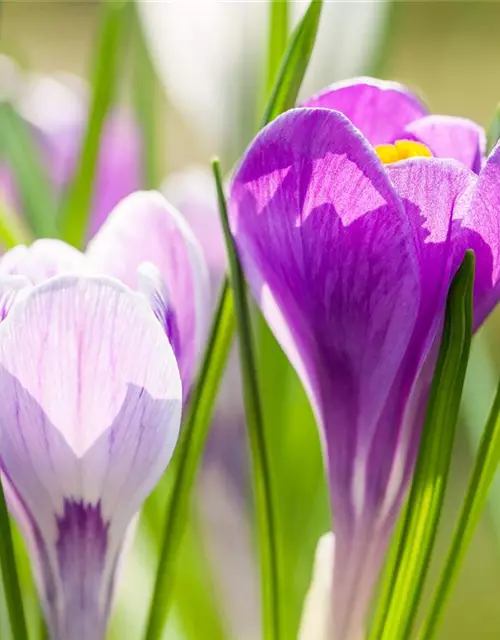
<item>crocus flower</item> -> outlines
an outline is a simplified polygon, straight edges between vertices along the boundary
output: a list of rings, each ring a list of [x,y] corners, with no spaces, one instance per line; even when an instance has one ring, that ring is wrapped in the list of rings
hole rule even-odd
[[[31,130],[49,179],[53,187],[53,194],[56,201],[62,198],[75,173],[85,132],[88,113],[88,102],[87,87],[77,77],[61,76],[37,76],[27,79],[19,79],[14,103]],[[140,132],[131,115],[125,108],[110,113],[105,122],[101,141],[89,223],[89,237],[93,236],[104,222],[108,213],[124,197],[141,188],[141,151]],[[0,197],[4,198],[13,210],[22,213],[22,202],[13,176],[7,165],[0,166]]]
[[[364,621],[385,549],[413,468],[442,324],[446,295],[453,275],[468,246],[476,252],[475,323],[479,325],[495,304],[498,294],[500,237],[497,211],[500,204],[500,149],[495,149],[478,176],[459,162],[431,157],[404,158],[418,150],[425,156],[432,155],[422,144],[407,142],[398,150],[401,160],[385,166],[368,140],[339,111],[309,108],[293,110],[276,119],[253,140],[234,176],[230,196],[230,222],[245,274],[268,322],[306,388],[320,428],[327,467],[335,534],[332,631],[327,638],[358,640],[364,636]]]
[[[184,220],[158,193],[135,193],[119,204],[84,254],[58,240],[39,240],[29,247],[15,247],[0,260],[0,389],[2,404],[0,411],[0,465],[10,507],[27,540],[52,637],[58,640],[103,639],[110,606],[117,562],[129,522],[160,477],[172,455],[179,428],[181,407],[194,373],[202,334],[206,275],[200,250]]]
[[[469,119],[444,115],[430,115],[422,102],[404,86],[397,83],[362,77],[333,84],[306,101],[303,106],[325,108],[340,111],[355,125],[372,145],[391,145],[398,140],[408,140],[423,143],[435,157],[454,158],[477,173],[480,169],[485,154],[486,140],[484,129]]]

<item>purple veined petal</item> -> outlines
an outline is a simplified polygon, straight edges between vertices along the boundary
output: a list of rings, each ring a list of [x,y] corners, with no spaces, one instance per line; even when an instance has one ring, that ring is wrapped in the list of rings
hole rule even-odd
[[[404,130],[411,138],[426,145],[436,157],[455,159],[476,173],[480,171],[486,151],[486,137],[484,129],[473,121],[464,118],[441,115],[430,115],[409,123]]]
[[[57,275],[67,273],[87,273],[89,269],[84,254],[73,247],[59,240],[53,239],[39,239],[29,246],[19,245],[10,250],[0,258],[0,277],[15,275],[25,276],[31,283],[37,284]]]
[[[151,263],[145,262],[140,265],[138,269],[138,289],[147,299],[155,315],[164,329],[172,347],[175,355],[179,359],[181,352],[179,332],[175,312],[170,302],[169,293],[158,269]]]
[[[209,297],[208,274],[201,249],[183,217],[158,192],[138,192],[124,199],[114,210],[101,230],[89,244],[86,255],[93,269],[116,277],[133,289],[137,289],[139,283],[137,270],[142,263],[150,262],[158,269],[165,284],[176,320],[179,334],[178,358],[185,395],[189,391],[205,337],[209,313]]]
[[[476,329],[481,325],[496,305],[500,296],[500,219],[498,213],[500,209],[500,144],[496,145],[488,158],[475,183],[461,200],[455,211],[454,220],[453,239],[455,259],[455,268],[459,267],[466,249],[472,249],[476,257],[474,291],[474,324]]]
[[[359,129],[372,145],[390,143],[400,137],[405,127],[415,120],[427,115],[427,109],[405,86],[394,82],[383,81],[371,78],[363,77],[342,82],[334,83],[305,102],[303,106],[308,107],[318,107],[336,110],[341,112]]]
[[[18,298],[29,290],[32,286],[31,282],[24,276],[0,276],[0,323],[4,320],[10,311],[14,303]]]
[[[30,530],[30,547],[39,570],[39,585],[52,636],[56,639],[84,640],[104,637],[116,566],[128,524],[160,477],[171,457],[179,432],[182,395],[179,371],[169,341],[143,297],[110,278],[63,276],[33,288],[14,303],[6,319],[0,324],[0,444],[2,472],[15,495],[14,514],[22,513],[23,531]]]
[[[263,130],[252,143],[234,177],[230,196],[230,216],[232,229],[246,276],[273,332],[296,369],[309,394],[324,436],[339,561],[336,565],[334,616],[336,637],[347,639],[358,636],[391,529],[378,523],[378,510],[386,496],[381,491],[378,506],[370,493],[371,473],[380,479],[389,477],[394,450],[372,464],[373,443],[383,424],[392,434],[400,429],[414,379],[405,377],[407,353],[411,347],[411,360],[426,347],[427,334],[422,337],[424,344],[413,344],[415,330],[421,311],[421,282],[420,247],[415,235],[415,220],[409,216],[372,148],[344,116],[337,112],[320,109],[297,109],[284,114]],[[352,558],[352,552],[358,554],[359,572],[340,559]],[[354,604],[350,598],[359,591],[360,596]],[[370,546],[364,546],[369,531]],[[352,609],[360,615],[351,618]]]

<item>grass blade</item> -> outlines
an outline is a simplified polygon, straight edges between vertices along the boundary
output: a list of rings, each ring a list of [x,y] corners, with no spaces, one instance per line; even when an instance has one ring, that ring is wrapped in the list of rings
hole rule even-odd
[[[154,67],[150,57],[139,15],[138,0],[134,0],[132,10],[133,18],[134,50],[133,88],[134,104],[137,121],[141,129],[142,139],[142,153],[143,183],[145,188],[150,189],[158,188],[162,178],[159,162],[160,151],[158,147],[159,139],[157,127],[157,115],[160,92]]]
[[[68,189],[63,208],[60,215],[61,238],[81,249],[85,240],[92,199],[94,178],[96,172],[100,146],[101,135],[106,115],[112,102],[117,82],[117,72],[121,55],[121,39],[127,19],[127,0],[105,0],[102,4],[102,22],[92,85],[93,89],[90,113],[81,151],[79,163],[72,183]]]
[[[322,6],[322,0],[312,0],[302,19],[293,33],[288,47],[279,70],[276,82],[263,118],[263,124],[269,123],[283,112],[294,106],[312,53],[318,29]]]
[[[418,640],[429,640],[434,636],[441,618],[447,600],[460,569],[466,552],[487,501],[489,491],[500,462],[500,383],[497,389],[475,461],[473,469],[449,550],[444,562],[444,566],[433,596],[429,612],[417,636]]]
[[[232,287],[234,294],[240,353],[246,421],[250,446],[253,475],[255,509],[258,523],[258,534],[261,565],[261,585],[263,620],[263,640],[278,640],[281,636],[280,613],[280,583],[279,548],[275,518],[277,513],[274,503],[274,492],[268,447],[263,419],[251,325],[250,313],[245,282],[230,230],[219,162],[214,159],[212,166],[216,184],[220,216],[226,243]]]
[[[269,40],[267,62],[266,87],[266,93],[269,94],[272,90],[274,86],[277,72],[287,46],[289,25],[289,5],[288,0],[270,0]]]
[[[452,283],[448,297],[441,345],[431,388],[413,481],[407,503],[398,550],[395,558],[391,596],[388,600],[388,607],[380,637],[384,640],[404,640],[409,637],[416,617],[442,510],[450,465],[456,425],[469,354],[472,335],[472,298],[474,274],[474,254],[468,251]]]
[[[0,245],[5,249],[10,249],[20,244],[30,244],[33,238],[20,216],[13,212],[4,201],[0,199]]]
[[[146,633],[146,640],[157,640],[162,637],[163,628],[167,617],[172,585],[172,569],[184,530],[189,510],[191,490],[194,482],[208,432],[218,389],[222,378],[235,329],[234,308],[233,296],[226,281],[222,290],[219,304],[197,384],[192,395],[189,414],[183,428],[177,456],[177,471],[165,518],[160,555]]]
[[[16,564],[12,534],[1,478],[0,479],[0,531],[2,532],[0,538],[0,565],[2,573],[4,588],[12,635],[17,640],[28,640],[27,631],[18,573]]]
[[[44,170],[39,150],[35,145],[34,138],[27,125],[9,102],[2,102],[0,106],[0,154],[7,162],[14,174],[19,188],[23,212],[27,223],[34,235],[40,237],[57,237],[55,200],[49,180]],[[7,237],[12,231],[12,226],[8,224]]]

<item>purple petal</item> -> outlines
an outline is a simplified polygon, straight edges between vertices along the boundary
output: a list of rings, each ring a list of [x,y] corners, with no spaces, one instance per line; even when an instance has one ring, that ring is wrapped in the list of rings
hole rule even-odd
[[[68,76],[41,76],[25,81],[24,96],[19,107],[21,114],[31,126],[34,135],[42,152],[48,175],[53,184],[55,195],[61,198],[73,177],[80,158],[81,146],[85,133],[89,104],[87,87],[79,78]],[[109,213],[120,200],[142,187],[141,152],[141,138],[140,131],[131,114],[125,110],[117,110],[107,117],[102,134],[91,209],[89,235],[94,235],[103,223]],[[6,185],[11,204],[16,190],[11,177],[5,178],[0,177],[1,183]]]
[[[201,250],[192,233],[180,214],[157,192],[140,192],[132,195],[121,202],[112,213],[100,232],[89,245],[86,255],[95,270],[118,278],[133,289],[138,287],[138,269],[143,262],[150,262],[158,269],[165,283],[171,308],[175,314],[179,335],[178,360],[186,395],[192,381],[204,340],[209,309],[208,275]]]
[[[455,159],[476,173],[480,171],[486,148],[486,138],[484,129],[472,121],[464,118],[439,115],[430,115],[410,123],[405,130],[409,137],[426,145],[431,151],[435,157]]]
[[[37,284],[57,275],[67,273],[85,273],[88,269],[85,257],[80,251],[61,241],[53,239],[39,239],[28,247],[19,245],[10,250],[0,258],[0,277],[14,275],[24,275],[32,284]]]
[[[462,198],[455,212],[454,236],[455,268],[459,265],[466,249],[473,249],[476,257],[474,300],[474,320],[476,328],[481,324],[496,305],[500,296],[500,219],[498,213],[500,209],[500,145],[497,145],[487,160],[475,183],[469,190],[467,197]]]
[[[116,565],[127,526],[168,465],[178,435],[181,406],[181,384],[175,358],[167,338],[143,297],[110,278],[59,277],[36,287],[16,301],[0,327],[0,443],[2,469],[31,527],[31,550],[40,569],[39,583],[53,637],[103,638]]]
[[[369,503],[366,471],[372,442],[382,421],[389,420],[393,432],[398,430],[413,380],[402,379],[400,372],[419,316],[420,298],[419,258],[412,225],[405,216],[403,206],[371,147],[345,118],[335,111],[301,109],[285,113],[256,137],[233,180],[230,203],[231,223],[246,276],[266,318],[308,390],[324,433],[338,548],[348,547],[359,522],[365,527],[365,509],[372,518],[380,505]],[[378,460],[380,478],[390,467],[394,453]],[[336,609],[339,630],[349,621]],[[381,548],[388,538],[386,532],[374,544]]]
[[[372,145],[390,143],[399,138],[405,127],[413,121],[427,115],[427,110],[417,98],[409,92],[407,88],[397,83],[368,78],[360,78],[333,84],[308,100],[303,106],[310,107],[318,107],[336,110],[341,112],[359,129]]]

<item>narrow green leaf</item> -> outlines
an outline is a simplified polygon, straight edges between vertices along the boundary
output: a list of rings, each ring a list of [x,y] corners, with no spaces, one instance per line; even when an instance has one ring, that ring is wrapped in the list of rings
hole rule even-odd
[[[184,529],[188,513],[191,491],[212,417],[216,396],[227,360],[235,331],[233,296],[226,277],[223,287],[197,384],[192,394],[188,417],[184,425],[177,455],[178,467],[171,500],[167,505],[163,533],[163,539],[145,638],[149,640],[160,640],[169,609],[172,583],[171,569],[175,564],[175,557]],[[263,121],[263,125],[294,104],[305,73],[317,30],[321,5],[320,0],[313,0],[291,38]],[[301,57],[301,53],[307,56],[306,61]]]
[[[127,17],[127,0],[105,0],[101,5],[102,17],[101,30],[97,50],[97,56],[92,85],[93,89],[91,107],[79,162],[73,181],[68,190],[63,208],[60,215],[61,238],[81,249],[85,240],[93,192],[93,184],[96,171],[102,130],[106,115],[112,102],[117,84],[119,62],[122,58],[121,41]]]
[[[28,640],[25,618],[18,573],[16,563],[10,523],[1,479],[0,480],[0,566],[2,573],[3,582],[12,635],[17,640]]]
[[[57,237],[55,199],[48,179],[45,173],[39,151],[36,147],[33,137],[26,124],[10,103],[4,102],[0,104],[0,157],[5,159],[14,173],[19,188],[23,211],[27,223],[35,236],[42,237]],[[11,223],[5,221],[6,226],[2,234],[4,240],[13,241],[11,235],[14,230]]]
[[[270,0],[269,7],[270,14],[269,25],[269,38],[267,62],[266,93],[269,94],[272,90],[274,86],[277,72],[287,46],[289,25],[289,5],[288,0]]]
[[[487,132],[487,153],[489,154],[495,146],[500,138],[500,102],[496,107],[494,115]]]
[[[261,565],[261,585],[263,620],[263,640],[276,640],[281,637],[280,606],[280,586],[279,543],[277,537],[276,514],[273,481],[265,432],[252,335],[250,313],[245,282],[230,230],[219,162],[214,160],[212,165],[217,191],[220,216],[226,244],[232,288],[234,293],[239,345],[246,419],[251,455],[251,462],[253,470],[254,497],[258,526],[258,534]]]
[[[464,557],[487,501],[489,491],[500,462],[500,383],[499,383],[477,454],[464,501],[462,506],[449,550],[444,562],[444,566],[432,599],[430,610],[418,634],[418,640],[429,640],[434,637],[446,603],[463,562]]]
[[[203,361],[198,382],[194,389],[191,399],[189,413],[182,430],[181,441],[178,446],[177,461],[177,472],[172,490],[171,499],[168,503],[163,530],[162,544],[146,633],[146,640],[157,640],[161,638],[168,612],[173,578],[172,571],[189,512],[190,496],[208,432],[218,390],[228,357],[235,328],[233,297],[227,281],[222,290],[217,312]]]
[[[472,298],[474,274],[474,254],[468,251],[452,283],[448,297],[441,345],[431,388],[418,456],[394,566],[392,592],[380,637],[384,640],[406,640],[410,635],[418,609],[442,510],[450,466],[456,425],[469,354],[472,335]]]
[[[132,4],[134,45],[133,74],[133,91],[135,111],[142,135],[142,157],[143,181],[145,188],[150,189],[158,188],[162,177],[158,160],[160,156],[160,151],[158,147],[160,141],[157,128],[158,101],[160,94],[160,89],[155,70],[145,40],[143,28],[138,12],[138,0],[134,0]]]
[[[0,245],[5,249],[10,249],[20,244],[30,244],[33,238],[20,216],[12,211],[4,201],[0,199]]]
[[[263,124],[269,123],[281,113],[294,106],[311,56],[315,41],[322,7],[322,0],[312,0],[302,19],[293,33],[278,74],[273,91],[263,119]]]

